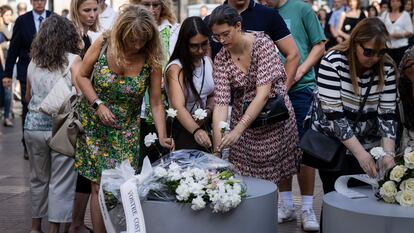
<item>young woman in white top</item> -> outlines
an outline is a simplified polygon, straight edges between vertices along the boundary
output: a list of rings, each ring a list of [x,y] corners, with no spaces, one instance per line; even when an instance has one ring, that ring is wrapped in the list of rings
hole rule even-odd
[[[30,160],[30,174],[32,217],[32,224],[31,233],[42,233],[41,226],[42,218],[47,216],[49,221],[49,228],[48,232],[55,233],[59,232],[59,223],[70,223],[72,219],[72,210],[75,192],[76,174],[74,167],[74,159],[51,150],[47,143],[52,135],[52,120],[50,116],[40,111],[40,105],[43,100],[69,67],[72,78],[79,68],[82,60],[78,55],[81,51],[81,39],[74,25],[67,19],[55,14],[44,21],[32,44],[30,56],[32,59],[28,67],[26,98],[28,105],[28,111],[24,127],[24,136]]]
[[[182,24],[174,51],[171,56],[170,61],[166,68],[166,88],[171,107],[177,110],[177,121],[174,121],[173,130],[172,134],[175,141],[176,149],[194,149],[207,150],[212,145],[207,128],[210,123],[211,115],[214,106],[213,99],[214,84],[212,74],[212,62],[206,55],[209,45],[208,37],[210,33],[209,30],[200,17],[188,17]],[[207,111],[207,117],[202,121],[195,121],[192,116],[199,107]]]
[[[404,53],[408,47],[408,39],[412,36],[413,32],[413,24],[411,19],[410,14],[404,11],[404,7],[403,0],[391,0],[388,4],[388,11],[381,15],[381,19],[384,23],[390,36],[390,41],[388,45],[389,49],[389,54],[398,65],[400,63]]]

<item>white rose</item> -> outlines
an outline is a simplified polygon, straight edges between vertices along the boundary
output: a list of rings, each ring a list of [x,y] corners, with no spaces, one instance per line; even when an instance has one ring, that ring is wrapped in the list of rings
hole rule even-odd
[[[399,191],[396,195],[396,200],[400,205],[410,207],[410,206],[414,206],[414,192],[410,191]]]
[[[395,182],[391,181],[387,181],[382,185],[380,189],[380,193],[381,197],[393,197],[395,196],[397,192],[397,188]]]
[[[400,182],[402,177],[404,176],[407,169],[407,168],[402,165],[398,165],[394,167],[391,171],[390,175],[390,179],[397,182]]]
[[[410,178],[408,179],[407,179],[401,182],[400,187],[399,185],[400,189],[400,190],[405,191],[410,191],[414,192],[414,178]]]
[[[405,165],[407,168],[414,169],[414,151],[411,151],[411,152],[404,154],[404,159]]]
[[[156,133],[149,133],[149,134],[145,136],[144,141],[145,146],[149,147],[158,139]]]
[[[387,155],[386,154],[382,147],[375,147],[370,150],[370,154],[372,155],[375,160],[377,160],[383,156]]]
[[[191,208],[194,210],[200,210],[204,208],[205,208],[206,204],[206,203],[201,196],[198,196],[192,200],[192,203]]]
[[[393,196],[390,197],[386,196],[382,196],[382,199],[387,203],[395,203],[395,197]]]
[[[351,29],[351,25],[347,25],[349,24],[345,25],[345,27],[344,27],[346,31],[349,31]]]
[[[207,111],[203,109],[200,108],[198,109],[194,112],[193,116],[195,120],[203,120],[206,116],[207,118]]]
[[[166,177],[168,173],[166,169],[162,167],[158,166],[156,168],[155,166],[154,172],[154,176],[157,178],[161,178]]]
[[[174,108],[169,108],[167,111],[166,109],[167,117],[175,118],[177,115],[177,110],[173,109]]]

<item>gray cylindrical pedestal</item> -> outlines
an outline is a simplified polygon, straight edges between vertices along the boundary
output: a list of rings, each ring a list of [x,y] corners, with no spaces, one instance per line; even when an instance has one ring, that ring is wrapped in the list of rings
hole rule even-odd
[[[405,207],[394,204],[388,204],[377,200],[371,188],[353,188],[358,192],[366,194],[369,198],[350,199],[336,192],[332,192],[325,195],[323,199],[323,229],[324,233],[368,233],[372,232],[379,233],[412,233],[414,228],[414,208],[410,207]]]
[[[225,213],[213,213],[209,207],[201,211],[196,211],[192,210],[190,205],[186,205],[172,202],[152,201],[143,201],[142,206],[146,225],[147,233],[243,233],[277,233],[277,188],[275,184],[265,180],[243,177],[244,182],[246,183],[248,195],[237,208]]]

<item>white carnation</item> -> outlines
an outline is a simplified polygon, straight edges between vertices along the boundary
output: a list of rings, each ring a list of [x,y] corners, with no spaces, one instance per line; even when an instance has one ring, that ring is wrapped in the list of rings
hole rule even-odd
[[[155,166],[154,172],[154,176],[157,178],[162,178],[167,176],[168,174],[167,170],[165,168],[158,166],[156,168]]]
[[[149,147],[158,139],[156,134],[154,133],[149,133],[149,134],[145,136],[144,141],[145,146]]]
[[[223,131],[230,130],[229,125],[228,123],[224,121],[220,121],[219,124],[219,128]]]
[[[206,116],[207,118],[207,111],[203,109],[199,108],[196,110],[195,111],[193,115],[193,118],[196,120],[203,120]]]
[[[192,209],[198,211],[196,210],[200,210],[204,208],[205,208],[206,204],[207,203],[203,200],[202,196],[198,196],[192,200],[192,204],[191,207]]]
[[[414,206],[414,192],[410,191],[399,191],[396,195],[396,200],[400,205],[409,207]]]
[[[375,160],[377,160],[383,156],[387,155],[386,154],[382,147],[375,147],[370,150],[370,154],[372,155]]]
[[[391,171],[390,175],[390,179],[397,182],[400,182],[402,177],[404,176],[407,169],[407,168],[402,165],[398,165],[394,167]]]
[[[177,110],[173,109],[174,108],[169,108],[167,111],[166,109],[167,117],[175,118],[177,115]]]

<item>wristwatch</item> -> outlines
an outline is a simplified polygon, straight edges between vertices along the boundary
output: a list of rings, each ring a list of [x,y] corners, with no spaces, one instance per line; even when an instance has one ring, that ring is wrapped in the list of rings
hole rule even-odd
[[[103,100],[102,102],[99,98],[95,100],[91,106],[94,110],[97,110],[100,104],[103,104]]]

